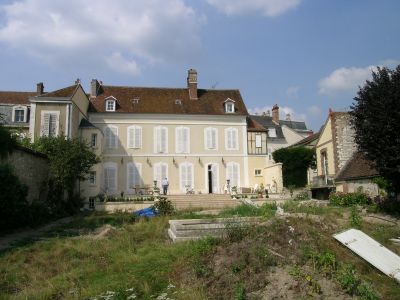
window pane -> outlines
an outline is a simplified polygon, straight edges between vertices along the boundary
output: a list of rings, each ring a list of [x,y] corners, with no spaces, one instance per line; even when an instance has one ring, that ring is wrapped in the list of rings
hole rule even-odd
[[[257,148],[261,148],[262,146],[262,141],[261,136],[262,135],[258,134],[256,136],[256,146]]]

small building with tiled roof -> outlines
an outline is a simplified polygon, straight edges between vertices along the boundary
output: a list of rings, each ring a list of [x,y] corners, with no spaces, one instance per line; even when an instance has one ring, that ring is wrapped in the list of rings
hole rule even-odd
[[[371,196],[375,196],[379,194],[378,186],[374,183],[372,181],[373,178],[379,177],[379,172],[376,170],[371,162],[367,160],[363,154],[359,152],[355,152],[352,157],[343,167],[337,175],[335,179],[336,191],[345,192],[352,192],[363,191]]]

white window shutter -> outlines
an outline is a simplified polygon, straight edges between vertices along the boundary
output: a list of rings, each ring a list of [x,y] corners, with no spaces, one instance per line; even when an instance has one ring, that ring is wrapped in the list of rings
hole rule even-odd
[[[232,149],[236,149],[238,148],[237,145],[237,130],[233,129],[232,130]]]
[[[155,130],[155,152],[157,153],[161,152],[161,129],[160,127],[156,127]]]
[[[237,186],[238,188],[239,181],[238,183],[239,173],[239,169],[238,171],[239,167],[238,164],[234,163],[232,165],[232,180],[233,178],[232,186]]]
[[[211,168],[212,176],[212,187],[213,193],[217,192],[218,190],[218,165],[213,164]]]
[[[189,128],[184,127],[183,129],[182,127],[182,146],[183,144],[182,151],[184,153],[189,153]]]
[[[112,148],[118,148],[118,142],[117,135],[118,137],[117,128],[112,126],[111,131],[112,143],[111,141]]]
[[[128,130],[128,147],[131,148],[135,148],[135,128],[133,127],[129,127]]]
[[[136,126],[134,130],[134,148],[141,148],[142,146],[142,128]]]
[[[177,127],[176,130],[176,152],[178,153],[182,153],[183,151],[183,140],[182,127]]]
[[[160,164],[156,164],[155,167],[155,173],[154,176],[156,181],[157,179],[157,185],[160,189],[161,187],[161,166]]]
[[[216,129],[214,128],[210,130],[211,142],[211,147],[212,149],[216,149]]]
[[[167,129],[164,127],[162,127],[161,130],[161,150],[160,152],[164,153],[168,152],[166,151],[167,145],[166,147],[167,143]]]
[[[211,142],[212,137],[212,133],[210,132],[212,132],[211,128],[207,128],[206,131],[205,135],[206,141],[206,149],[211,149],[212,145],[212,140]]]
[[[49,134],[50,115],[51,114],[46,113],[43,115],[42,124],[42,129],[41,131],[43,136],[48,136]]]
[[[188,185],[192,188],[193,188],[193,184],[192,180],[193,176],[193,166],[192,164],[188,164],[187,167],[187,185]]]

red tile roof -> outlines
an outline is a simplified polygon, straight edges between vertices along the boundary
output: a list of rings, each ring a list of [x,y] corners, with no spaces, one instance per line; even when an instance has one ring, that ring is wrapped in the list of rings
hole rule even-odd
[[[37,95],[37,93],[35,92],[26,92],[6,91],[0,91],[0,104],[26,104],[24,105],[30,104],[29,100],[28,99],[29,97]]]
[[[78,85],[75,84],[75,85],[70,86],[57,90],[47,93],[45,93],[37,97],[72,97]]]
[[[268,132],[268,129],[263,126],[255,120],[253,118],[249,117],[247,119],[247,127],[248,131],[259,132]]]
[[[336,177],[336,181],[344,181],[354,179],[359,179],[375,177],[379,175],[378,171],[374,168],[370,161],[368,161],[362,153],[356,152],[350,160],[349,160]]]
[[[187,88],[158,88],[136,87],[108,86],[102,86],[100,95],[91,99],[90,112],[105,112],[105,104],[106,98],[112,96],[117,99],[116,112],[125,113],[182,114],[199,114],[222,115],[228,115],[224,110],[224,101],[229,98],[235,101],[235,112],[231,115],[248,115],[247,110],[241,96],[239,90],[212,90],[198,89],[198,100],[190,100]],[[133,99],[138,99],[138,103],[134,103]],[[179,105],[175,100],[181,100]]]

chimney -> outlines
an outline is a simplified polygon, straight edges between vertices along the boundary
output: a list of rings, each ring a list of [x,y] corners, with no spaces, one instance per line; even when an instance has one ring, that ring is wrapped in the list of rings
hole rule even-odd
[[[97,97],[99,95],[100,85],[99,81],[96,79],[92,79],[91,84],[91,97]]]
[[[80,79],[78,77],[75,82],[75,86],[76,85],[80,84]]]
[[[193,69],[190,69],[189,71],[188,69],[187,85],[189,93],[189,96],[190,100],[196,100],[198,99],[197,88],[197,71]]]
[[[275,104],[272,109],[272,119],[274,122],[278,124],[279,122],[279,108],[277,104]]]
[[[44,92],[44,86],[43,82],[39,82],[41,83],[37,83],[37,93],[38,95],[42,95]]]
[[[285,117],[286,121],[291,121],[291,116],[288,112],[286,115],[286,119]]]

